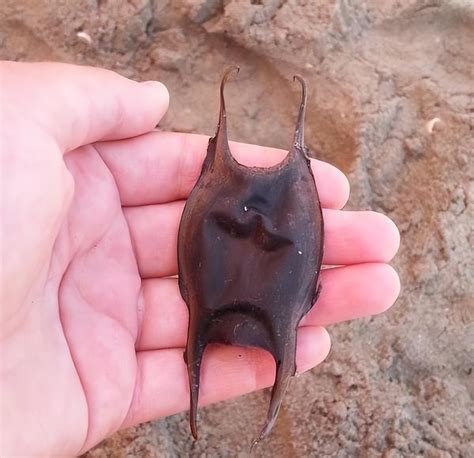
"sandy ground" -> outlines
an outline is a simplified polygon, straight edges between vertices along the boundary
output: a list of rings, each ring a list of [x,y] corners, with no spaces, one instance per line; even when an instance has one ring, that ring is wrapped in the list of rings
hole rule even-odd
[[[474,457],[474,253],[474,3],[469,0],[225,0],[101,0],[3,1],[0,15],[0,57],[17,60],[55,60],[104,66],[136,79],[160,79],[169,86],[173,102],[163,124],[166,129],[213,134],[217,109],[217,83],[225,66],[236,62],[243,67],[237,83],[228,86],[231,139],[282,147],[289,147],[298,95],[290,80],[293,73],[303,73],[311,88],[306,139],[319,157],[340,166],[350,177],[352,193],[348,208],[375,209],[392,217],[401,229],[402,245],[394,264],[402,277],[403,293],[394,308],[382,316],[329,327],[334,346],[326,363],[293,381],[273,434],[255,456],[313,457]],[[267,390],[201,410],[200,420],[201,439],[193,445],[184,413],[116,434],[88,453],[89,458],[106,456],[175,457],[245,456],[249,442],[261,424],[269,398]],[[77,32],[86,32],[92,41],[78,38]]]

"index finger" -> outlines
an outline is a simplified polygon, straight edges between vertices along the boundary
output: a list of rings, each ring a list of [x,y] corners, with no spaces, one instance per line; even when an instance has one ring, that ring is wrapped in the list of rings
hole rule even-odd
[[[137,83],[109,70],[98,68],[51,62],[37,63],[9,62],[0,62],[0,71],[2,86],[0,92],[0,106],[5,107],[7,114],[6,119],[17,119],[26,124],[17,126],[29,131],[31,124],[53,138],[63,152],[100,140],[114,140],[131,137],[150,131],[162,117],[168,108],[169,95],[165,86],[158,82]]]
[[[204,135],[170,132],[152,132],[141,136],[125,140],[95,144],[96,148],[113,175],[118,188],[123,206],[137,206],[164,203],[187,198],[200,175],[202,164],[206,154],[209,137]],[[318,160],[312,160],[312,168],[317,184],[321,205],[326,208],[343,208],[349,196],[349,183],[344,174],[334,166]],[[284,150],[242,143],[230,142],[231,151],[238,162],[251,166],[268,167],[281,161],[288,152]]]

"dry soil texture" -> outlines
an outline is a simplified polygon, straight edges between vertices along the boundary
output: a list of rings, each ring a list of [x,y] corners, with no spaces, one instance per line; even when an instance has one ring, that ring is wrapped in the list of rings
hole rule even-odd
[[[163,125],[168,129],[212,134],[216,123],[218,81],[225,66],[235,62],[243,67],[237,83],[229,84],[228,95],[232,139],[287,148],[291,137],[298,97],[290,78],[295,71],[304,75],[311,88],[306,139],[319,157],[340,166],[350,177],[353,193],[348,207],[380,210],[396,220],[403,240],[395,264],[402,278],[402,295],[391,311],[378,317],[330,327],[334,344],[329,359],[314,371],[294,380],[271,438],[257,451],[256,456],[301,457],[349,456],[372,457],[474,457],[474,353],[474,232],[474,1],[468,0],[180,0],[174,1],[152,0],[3,0],[0,30],[0,56],[22,61],[50,59],[108,67],[135,79],[160,79],[169,86],[173,102]],[[185,413],[119,433],[89,452],[88,457],[117,456],[163,457],[246,456],[249,442],[263,421],[269,392],[262,392],[201,410],[200,419],[201,440],[192,444]],[[82,31],[91,35],[90,44],[76,36]]]

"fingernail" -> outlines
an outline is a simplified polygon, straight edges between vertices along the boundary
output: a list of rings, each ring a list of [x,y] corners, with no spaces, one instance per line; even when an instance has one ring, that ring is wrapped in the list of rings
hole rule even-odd
[[[158,96],[161,102],[167,107],[169,103],[169,92],[166,86],[162,83],[158,81],[154,80],[150,80],[150,81],[141,82],[140,85],[141,85],[148,88],[153,88],[155,92]]]
[[[144,86],[155,87],[162,87],[163,85],[163,84],[157,81],[153,80],[148,80],[150,81],[141,82],[140,84]]]

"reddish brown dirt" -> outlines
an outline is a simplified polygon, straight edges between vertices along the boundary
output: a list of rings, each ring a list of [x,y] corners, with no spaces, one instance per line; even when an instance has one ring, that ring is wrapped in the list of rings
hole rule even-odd
[[[163,125],[168,129],[213,134],[217,107],[216,85],[226,65],[237,62],[243,67],[237,83],[228,86],[229,113],[232,139],[283,147],[289,146],[297,101],[290,79],[293,73],[303,73],[311,89],[306,137],[318,156],[340,166],[350,177],[353,193],[348,207],[374,209],[390,215],[400,227],[403,243],[394,264],[402,276],[402,296],[391,311],[378,317],[330,327],[334,345],[329,360],[310,373],[293,381],[272,438],[258,450],[256,456],[474,457],[474,355],[474,209],[474,4],[469,0],[315,0],[176,0],[96,0],[55,0],[47,2],[6,0],[3,4],[0,22],[0,57],[18,60],[55,60],[104,66],[136,79],[160,79],[169,86],[172,103]],[[246,456],[248,444],[260,425],[265,412],[268,393],[262,392],[203,409],[200,418],[201,439],[193,446],[185,414],[149,423],[115,435],[88,453],[88,457],[117,456]],[[91,45],[79,40],[76,33],[85,30],[92,38]],[[432,118],[440,119],[430,134],[425,126]]]

